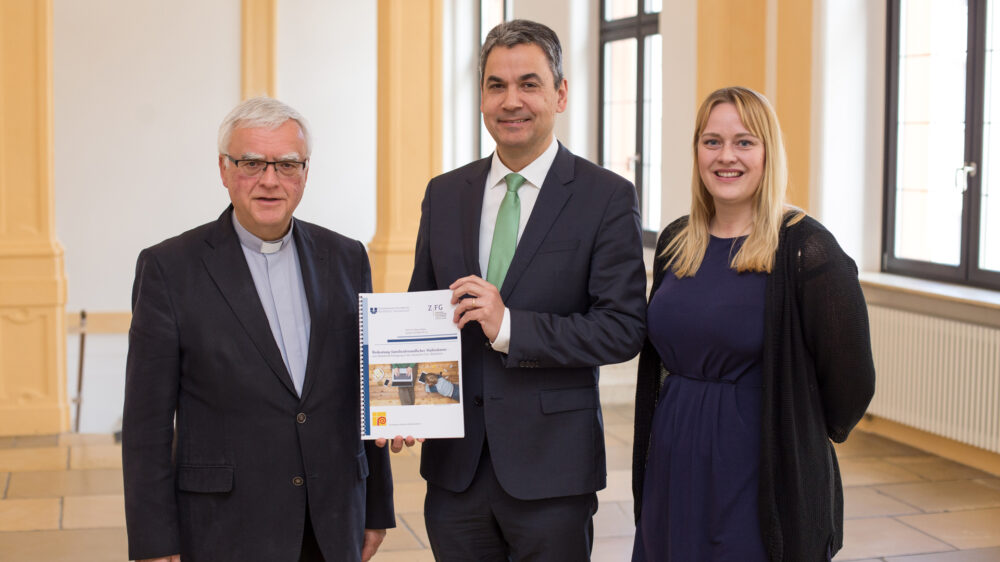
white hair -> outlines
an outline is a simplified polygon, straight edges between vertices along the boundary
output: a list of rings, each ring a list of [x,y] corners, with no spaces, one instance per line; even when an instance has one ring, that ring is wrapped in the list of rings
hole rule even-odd
[[[218,137],[218,148],[220,154],[227,154],[231,137],[234,130],[245,128],[266,128],[273,131],[290,119],[297,122],[302,132],[305,142],[305,159],[311,155],[311,139],[308,123],[302,115],[294,109],[281,101],[267,97],[255,97],[242,102],[233,109],[225,118],[220,125]]]

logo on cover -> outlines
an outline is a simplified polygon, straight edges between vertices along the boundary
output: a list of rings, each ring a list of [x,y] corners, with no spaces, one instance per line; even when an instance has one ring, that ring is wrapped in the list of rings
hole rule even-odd
[[[376,307],[370,307],[369,309],[371,314],[373,315],[377,313],[378,308]]]
[[[387,426],[387,418],[385,412],[373,412],[372,416],[373,420],[373,426]]]

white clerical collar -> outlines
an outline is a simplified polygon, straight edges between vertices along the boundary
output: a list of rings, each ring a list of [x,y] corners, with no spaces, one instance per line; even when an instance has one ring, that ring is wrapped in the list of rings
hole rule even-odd
[[[548,148],[533,161],[517,173],[524,177],[527,183],[540,189],[558,152],[558,142],[554,135]],[[504,183],[506,175],[513,172],[499,159],[498,153],[494,151],[492,158],[490,172],[486,184],[491,188]]]
[[[278,252],[289,243],[293,234],[294,226],[294,220],[292,220],[289,230],[281,239],[270,241],[265,241],[251,233],[239,223],[235,213],[232,214],[234,228],[240,241],[243,246],[251,251],[263,254],[272,254]]]

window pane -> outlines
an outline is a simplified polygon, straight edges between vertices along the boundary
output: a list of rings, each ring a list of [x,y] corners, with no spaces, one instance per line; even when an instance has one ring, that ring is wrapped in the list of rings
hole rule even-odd
[[[654,13],[658,13],[662,11],[662,0],[645,0],[644,11],[648,14]]]
[[[960,264],[961,241],[962,195],[960,178],[955,171],[964,165],[967,22],[967,0],[901,0],[897,151],[895,257],[952,265]]]
[[[637,96],[636,90],[638,65],[637,58],[637,41],[634,37],[606,43],[604,49],[603,122],[603,148],[602,161],[605,167],[634,182],[635,178]]]
[[[605,10],[604,19],[607,21],[636,16],[639,4],[637,0],[605,0]]]
[[[661,208],[662,110],[662,45],[661,36],[657,34],[645,37],[644,49],[645,53],[644,70],[643,100],[644,106],[642,175],[644,184],[641,189],[643,198],[641,215],[644,230],[658,231],[660,227]]]
[[[480,0],[480,28],[481,34],[480,45],[484,42],[487,35],[492,28],[504,21],[504,8],[505,0]],[[491,155],[495,148],[495,143],[480,116],[480,154],[482,158]]]
[[[992,110],[1000,107],[1000,83],[996,89],[991,78],[1000,75],[1000,63],[994,55],[995,35],[998,31],[995,20],[996,14],[994,8],[995,2],[989,2],[988,6],[985,65],[985,91],[983,137],[983,159],[982,157],[980,232],[978,268],[986,270],[1000,271],[1000,186],[996,182],[1000,180],[993,170],[1000,166],[1000,138],[996,139],[992,138]]]
[[[480,0],[480,17],[481,23],[480,28],[481,34],[480,41],[481,45],[485,40],[486,36],[492,28],[504,21],[504,0]]]

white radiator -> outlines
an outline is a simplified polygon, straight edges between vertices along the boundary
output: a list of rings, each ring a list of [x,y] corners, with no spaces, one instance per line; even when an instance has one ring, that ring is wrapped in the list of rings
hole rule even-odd
[[[876,391],[868,412],[878,416],[967,444],[1000,453],[1000,329],[967,323],[879,306],[869,305],[873,351],[876,370]]]

